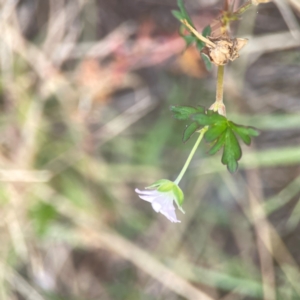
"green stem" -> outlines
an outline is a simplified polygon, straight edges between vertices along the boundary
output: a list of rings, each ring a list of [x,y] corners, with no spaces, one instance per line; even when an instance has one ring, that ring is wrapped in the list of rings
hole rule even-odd
[[[224,66],[218,66],[217,83],[216,99],[216,103],[221,104],[223,103],[223,99],[224,81]]]
[[[189,155],[187,160],[186,160],[185,164],[182,169],[180,173],[174,182],[174,183],[178,185],[185,173],[196,151],[199,145],[202,140],[204,135],[208,128],[207,126],[202,129],[201,128],[200,134],[196,142]]]
[[[184,19],[179,21],[186,26],[190,31],[192,33],[200,40],[206,44],[208,46],[212,48],[215,48],[216,46],[213,42],[203,36],[194,28],[187,22],[188,21]]]

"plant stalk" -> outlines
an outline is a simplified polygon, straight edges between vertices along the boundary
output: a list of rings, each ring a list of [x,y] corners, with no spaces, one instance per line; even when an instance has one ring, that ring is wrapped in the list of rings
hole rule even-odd
[[[234,12],[234,15],[240,15],[242,14],[252,6],[252,2],[253,1],[249,0],[247,2],[243,4],[239,9],[238,7],[238,10]]]
[[[224,66],[218,66],[217,81],[216,101],[217,104],[223,104],[223,99],[224,81]]]
[[[196,151],[203,138],[204,135],[208,128],[207,126],[200,130],[200,134],[197,140],[188,157],[180,173],[174,182],[174,183],[178,185],[185,173]]]
[[[207,44],[207,46],[214,48],[216,47],[216,45],[208,39],[203,36],[202,35],[198,33],[198,31],[194,28],[184,19],[182,20],[180,20],[182,24],[184,24],[196,37],[202,41]]]

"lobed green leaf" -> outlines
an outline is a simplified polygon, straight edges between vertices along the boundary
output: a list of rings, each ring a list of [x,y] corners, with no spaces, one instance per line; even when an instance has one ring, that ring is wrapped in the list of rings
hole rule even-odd
[[[220,122],[213,125],[209,126],[209,128],[206,132],[204,136],[207,142],[211,142],[217,139],[219,136],[223,134],[223,133],[227,128],[227,122]]]
[[[230,121],[225,117],[212,110],[206,110],[202,107],[178,106],[172,106],[171,109],[173,112],[175,118],[182,120],[192,119],[194,121],[186,127],[183,136],[183,141],[185,142],[198,130],[203,126],[207,126],[208,127],[204,137],[207,142],[213,142],[213,144],[209,151],[209,154],[213,155],[223,148],[222,161],[223,164],[227,165],[229,172],[234,173],[238,167],[238,162],[243,154],[237,137],[241,138],[245,144],[249,145],[251,142],[251,137],[256,136],[260,133],[258,130],[252,127],[248,127],[236,124]]]
[[[185,120],[189,119],[191,115],[198,113],[204,113],[205,110],[206,109],[200,106],[195,107],[189,106],[171,106],[170,109],[173,113],[174,118],[181,120]]]
[[[222,163],[226,165],[230,173],[234,173],[237,170],[238,166],[238,161],[241,157],[242,153],[239,143],[234,133],[230,127],[228,127],[226,131],[225,141],[223,153],[222,158]]]
[[[260,135],[260,131],[257,129],[253,127],[249,126],[248,128],[247,126],[248,132],[248,134],[251,136],[256,137]]]
[[[216,154],[224,145],[225,143],[226,131],[224,131],[219,137],[212,147],[209,151],[208,153],[212,155]]]
[[[214,112],[209,110],[208,109],[207,114],[203,113],[198,113],[193,115],[192,118],[194,121],[198,122],[199,125],[205,126],[212,125],[218,122],[226,122],[227,120],[225,117],[220,115],[216,112]]]
[[[185,143],[200,127],[198,123],[197,122],[193,122],[187,126],[183,134],[183,142]]]
[[[243,141],[246,145],[250,145],[251,143],[251,136],[257,136],[259,135],[259,131],[256,129],[252,127],[248,127],[236,124],[230,121],[229,124],[232,129]]]

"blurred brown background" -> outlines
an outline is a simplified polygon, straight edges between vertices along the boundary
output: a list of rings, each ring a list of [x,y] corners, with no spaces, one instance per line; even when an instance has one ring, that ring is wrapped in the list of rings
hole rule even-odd
[[[169,110],[171,104],[211,106],[215,97],[216,70],[207,73],[197,50],[191,47],[185,51],[185,46],[177,32],[179,24],[170,12],[177,7],[175,0],[0,0],[0,15],[0,241],[0,299],[102,300],[213,299],[231,300],[250,299],[281,300],[300,299],[299,245],[300,197],[300,5],[298,0],[276,1],[251,8],[240,21],[232,23],[232,34],[249,39],[249,43],[241,53],[240,58],[226,67],[225,82],[225,102],[229,118],[238,123],[255,126],[262,132],[250,147],[245,147],[238,172],[232,176],[221,163],[220,153],[212,157],[207,156],[208,145],[201,145],[181,185],[185,195],[185,215],[178,215],[182,223],[172,224],[133,192],[135,187],[142,188],[161,178],[175,179],[194,143],[194,138],[185,144],[180,141],[185,123],[174,120]],[[223,1],[186,0],[186,6],[200,32],[207,24],[214,24],[224,5]],[[231,9],[239,7],[243,2],[236,0]]]

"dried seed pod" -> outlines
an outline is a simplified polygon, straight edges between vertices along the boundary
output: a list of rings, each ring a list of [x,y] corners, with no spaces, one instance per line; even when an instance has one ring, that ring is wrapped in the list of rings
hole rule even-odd
[[[217,38],[210,38],[210,40],[217,46],[213,47],[209,47],[209,55],[212,62],[217,65],[223,65],[227,64],[230,60],[232,61],[239,57],[239,51],[246,45],[248,41],[247,39],[237,38],[232,39],[227,36],[227,35],[223,35]]]

